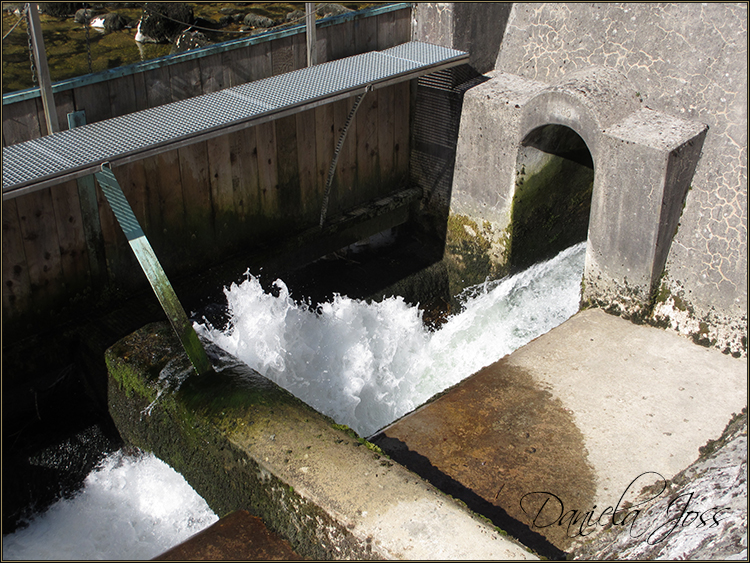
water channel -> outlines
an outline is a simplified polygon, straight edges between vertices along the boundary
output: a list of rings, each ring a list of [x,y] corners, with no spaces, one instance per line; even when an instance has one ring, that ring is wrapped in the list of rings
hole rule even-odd
[[[246,280],[225,289],[229,316],[226,326],[216,327],[205,321],[196,325],[201,334],[325,414],[367,437],[437,394],[558,325],[578,311],[586,243],[580,243],[565,250],[549,261],[539,263],[513,276],[467,288],[460,297],[463,307],[434,332],[424,326],[421,310],[397,296],[370,303],[338,295],[331,300],[314,306],[294,300],[282,280],[274,281],[274,291],[264,291],[258,278],[248,275]],[[3,538],[3,559],[151,559],[216,521],[217,516],[177,473],[152,455],[121,450],[110,454],[86,479],[81,491],[55,503],[48,510],[31,518],[28,526]]]

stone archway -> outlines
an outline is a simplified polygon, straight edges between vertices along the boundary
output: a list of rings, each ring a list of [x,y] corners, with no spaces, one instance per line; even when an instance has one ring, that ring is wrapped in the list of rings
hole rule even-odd
[[[460,127],[450,213],[467,215],[494,224],[496,232],[504,232],[512,247],[511,210],[517,182],[517,156],[531,133],[549,126],[564,126],[579,135],[590,151],[595,169],[588,234],[583,300],[628,316],[641,316],[648,313],[653,290],[658,284],[707,130],[703,124],[674,117],[643,106],[635,87],[617,70],[601,67],[590,67],[569,74],[553,85],[495,71],[489,73],[490,79],[465,94]]]
[[[511,271],[525,268],[538,261],[550,258],[566,248],[587,238],[594,176],[593,158],[584,141],[574,130],[562,125],[545,125],[531,131],[521,142],[518,153],[510,229],[512,236],[509,252],[509,264]]]

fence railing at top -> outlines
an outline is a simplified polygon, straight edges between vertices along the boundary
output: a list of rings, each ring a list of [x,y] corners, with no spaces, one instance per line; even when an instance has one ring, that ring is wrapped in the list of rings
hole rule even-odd
[[[228,41],[176,54],[164,56],[120,67],[55,82],[52,87],[53,94],[146,71],[206,57],[288,37],[306,34],[305,21],[301,23],[281,29],[273,29],[247,37]],[[316,21],[316,28],[320,30],[351,21],[377,16],[411,8],[411,3],[394,3],[328,17]],[[5,94],[3,98],[3,106],[26,100],[40,97],[39,86]]]

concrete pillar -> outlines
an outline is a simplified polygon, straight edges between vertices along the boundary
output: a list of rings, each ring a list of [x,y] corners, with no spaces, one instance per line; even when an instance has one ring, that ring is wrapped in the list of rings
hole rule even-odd
[[[470,56],[469,64],[480,73],[485,73],[494,68],[513,2],[458,2],[456,3],[416,3],[414,10],[413,39],[469,52]]]
[[[612,69],[592,67],[565,76],[558,83],[550,85],[499,72],[488,73],[490,80],[468,91],[465,95],[459,135],[450,212],[492,222],[498,230],[508,229],[516,178],[516,160],[523,139],[537,128],[550,124],[566,125],[582,137],[593,157],[595,173],[589,229],[583,300],[627,316],[639,317],[648,313],[653,289],[658,283],[707,130],[706,125],[677,118],[643,107],[635,90],[622,75]]]

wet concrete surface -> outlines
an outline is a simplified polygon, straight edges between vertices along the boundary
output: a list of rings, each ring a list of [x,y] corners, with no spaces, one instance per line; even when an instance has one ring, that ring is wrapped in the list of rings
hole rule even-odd
[[[502,360],[483,369],[421,409],[393,425],[372,440],[393,458],[429,480],[440,489],[466,503],[470,508],[483,515],[541,555],[558,559],[572,541],[564,527],[555,525],[534,531],[523,522],[538,512],[548,497],[534,492],[553,491],[565,506],[592,506],[596,490],[594,472],[587,462],[584,439],[571,414],[549,391],[540,388],[528,371]]]
[[[543,556],[553,559],[564,558],[574,541],[603,529],[609,520],[625,517],[628,504],[643,488],[663,478],[670,479],[699,456],[699,447],[719,436],[732,415],[747,405],[747,359],[735,359],[716,350],[700,347],[684,337],[659,329],[635,324],[597,309],[585,311],[450,389],[370,438],[387,454],[470,507]]]
[[[227,515],[211,526],[157,557],[153,560],[231,560],[236,561],[305,560],[293,550],[288,542],[269,530],[260,518],[250,515],[247,511],[239,510]]]

